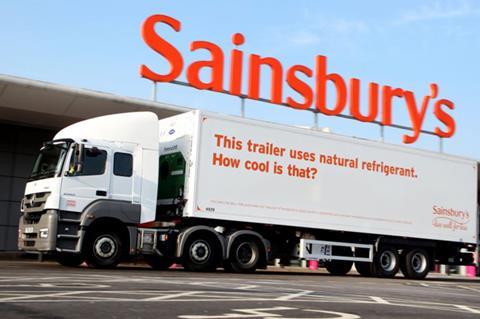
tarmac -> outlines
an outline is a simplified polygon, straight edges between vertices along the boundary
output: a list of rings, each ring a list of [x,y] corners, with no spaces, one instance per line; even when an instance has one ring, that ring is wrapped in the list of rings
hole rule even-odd
[[[63,267],[51,261],[40,262],[30,259],[6,259],[4,253],[0,265],[0,312],[2,318],[161,318],[208,319],[262,318],[266,319],[281,318],[344,318],[348,319],[365,318],[480,318],[480,279],[432,273],[424,280],[417,281],[405,279],[400,275],[393,279],[369,278],[362,277],[353,271],[347,276],[331,276],[322,269],[315,271],[299,267],[270,267],[252,274],[230,274],[220,269],[211,273],[200,273],[188,272],[179,267],[165,271],[154,271],[141,262],[120,265],[117,269],[106,270],[92,269],[85,266],[74,268]]]

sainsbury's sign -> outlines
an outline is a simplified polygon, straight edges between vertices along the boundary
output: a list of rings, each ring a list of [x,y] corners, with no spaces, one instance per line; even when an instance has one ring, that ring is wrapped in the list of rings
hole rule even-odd
[[[239,32],[232,36],[233,49],[229,52],[230,71],[228,81],[224,79],[224,73],[226,57],[222,48],[212,42],[200,40],[190,42],[190,51],[207,50],[212,59],[195,61],[189,64],[186,69],[186,77],[189,84],[194,88],[222,92],[226,91],[230,94],[238,96],[246,95],[250,99],[259,100],[260,93],[261,67],[268,67],[271,73],[269,102],[277,104],[286,104],[297,109],[308,109],[313,107],[323,114],[332,116],[341,114],[347,108],[352,117],[363,122],[377,121],[386,126],[392,125],[392,106],[395,98],[404,100],[409,115],[412,132],[403,136],[403,142],[408,144],[416,141],[420,135],[427,112],[432,112],[438,121],[433,133],[443,138],[448,138],[454,135],[456,127],[454,117],[449,113],[456,106],[452,101],[439,97],[439,89],[437,83],[430,84],[428,93],[419,100],[412,91],[372,82],[368,83],[368,108],[362,113],[360,106],[361,79],[352,78],[347,81],[339,74],[327,72],[327,56],[317,55],[314,59],[313,67],[298,64],[290,66],[286,69],[280,61],[273,57],[265,57],[255,54],[248,54],[248,70],[244,70],[244,52],[238,49],[245,41],[245,37]],[[140,65],[140,76],[156,82],[173,82],[181,75],[185,65],[182,53],[155,30],[156,24],[162,24],[171,28],[177,32],[181,32],[181,22],[169,16],[156,14],[147,18],[142,25],[142,36],[146,44],[165,59],[170,65],[169,71],[160,73],[151,66]],[[332,83],[336,94],[336,102],[330,105],[327,104],[327,83]],[[288,95],[284,98],[284,88],[286,84],[301,97],[297,98]],[[248,86],[246,93],[242,93],[242,80],[245,73],[248,78]],[[200,79],[200,72],[205,69],[210,71],[208,81]],[[312,88],[305,79],[312,79],[314,83]]]

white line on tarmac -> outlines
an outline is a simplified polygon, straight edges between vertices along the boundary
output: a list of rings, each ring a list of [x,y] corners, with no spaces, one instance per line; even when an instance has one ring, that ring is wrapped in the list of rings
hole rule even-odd
[[[471,287],[466,286],[458,285],[459,288],[461,288],[474,291],[477,292],[479,292],[480,294],[480,289],[476,289]]]
[[[380,297],[374,296],[370,296],[368,297],[377,303],[382,304],[390,304],[390,302],[389,302],[384,299]]]
[[[290,294],[276,298],[275,300],[282,300],[284,301],[289,300],[303,296],[307,295],[313,292],[313,291],[306,290],[295,293],[291,294]]]
[[[242,290],[253,289],[259,287],[256,285],[244,285],[246,286],[242,286],[235,289]]]
[[[353,314],[338,312],[321,310],[309,309],[305,309],[302,311],[309,312],[314,312],[326,314],[330,314],[335,316],[336,317],[331,317],[329,318],[342,319],[357,319],[361,318],[360,316]]]
[[[49,294],[28,295],[16,297],[0,298],[0,302],[10,301],[25,300],[37,298],[52,297],[57,297],[71,295],[88,293],[92,293],[92,291],[72,291],[68,292],[64,292]]]
[[[455,305],[456,308],[457,306],[457,308],[471,312],[471,313],[480,314],[480,310],[474,309],[464,305]]]
[[[183,293],[165,295],[153,297],[142,299],[142,301],[156,301],[173,299],[178,297],[195,295],[196,294],[202,293],[202,291],[191,291],[187,292],[181,292]]]

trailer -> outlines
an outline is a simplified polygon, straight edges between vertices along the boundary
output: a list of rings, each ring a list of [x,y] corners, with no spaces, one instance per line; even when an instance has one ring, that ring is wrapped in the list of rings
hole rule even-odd
[[[353,266],[364,276],[394,277],[400,270],[407,278],[422,279],[436,264],[471,265],[478,240],[478,163],[474,160],[401,146],[326,133],[311,129],[299,128],[196,110],[160,120],[153,113],[141,112],[110,115],[82,121],[62,130],[41,149],[26,187],[19,229],[19,249],[32,252],[54,253],[61,264],[75,266],[84,261],[94,267],[113,267],[122,261],[141,254],[153,268],[165,269],[175,262],[192,271],[211,271],[221,267],[228,271],[251,272],[264,267],[276,259],[285,264],[294,259],[317,260],[333,275],[347,274]]]

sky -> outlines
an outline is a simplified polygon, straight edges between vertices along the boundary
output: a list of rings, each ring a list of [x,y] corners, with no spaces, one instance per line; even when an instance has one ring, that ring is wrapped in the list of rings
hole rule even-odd
[[[144,99],[152,99],[152,82],[139,76],[139,66],[144,63],[159,73],[168,73],[168,63],[142,41],[140,30],[144,20],[153,14],[164,14],[181,21],[181,32],[175,32],[166,26],[158,26],[156,31],[182,53],[186,66],[194,61],[210,59],[210,55],[203,50],[189,52],[190,42],[197,40],[211,41],[224,49],[226,59],[225,78],[228,79],[229,51],[234,48],[230,40],[234,33],[241,32],[245,37],[245,43],[240,49],[245,53],[277,58],[285,68],[295,64],[301,64],[313,68],[316,55],[325,55],[328,59],[328,72],[338,73],[347,80],[353,77],[362,79],[361,106],[365,111],[367,87],[369,81],[413,91],[418,102],[430,92],[429,85],[436,82],[439,88],[438,99],[445,98],[455,103],[455,109],[449,112],[455,119],[457,130],[453,137],[443,141],[444,152],[480,160],[479,121],[480,69],[480,1],[425,0],[421,1],[346,1],[216,1],[90,0],[76,1],[54,0],[0,0],[0,73]],[[236,115],[240,115],[240,98],[163,83],[157,85],[157,100],[161,102]],[[246,117],[298,126],[312,126],[314,122],[312,112],[289,109],[282,106],[246,100]],[[376,140],[381,139],[378,125],[319,115],[319,126],[329,128],[332,133]],[[439,151],[439,138],[422,134],[417,142],[407,147]],[[405,103],[397,99],[393,106],[394,123],[410,126]],[[386,127],[385,142],[401,144],[404,131]],[[441,123],[433,116],[433,102],[428,106],[424,129],[432,130]],[[262,76],[261,97],[269,98],[268,71]],[[327,90],[327,102],[336,99],[331,85]],[[178,80],[185,81],[184,71]]]

